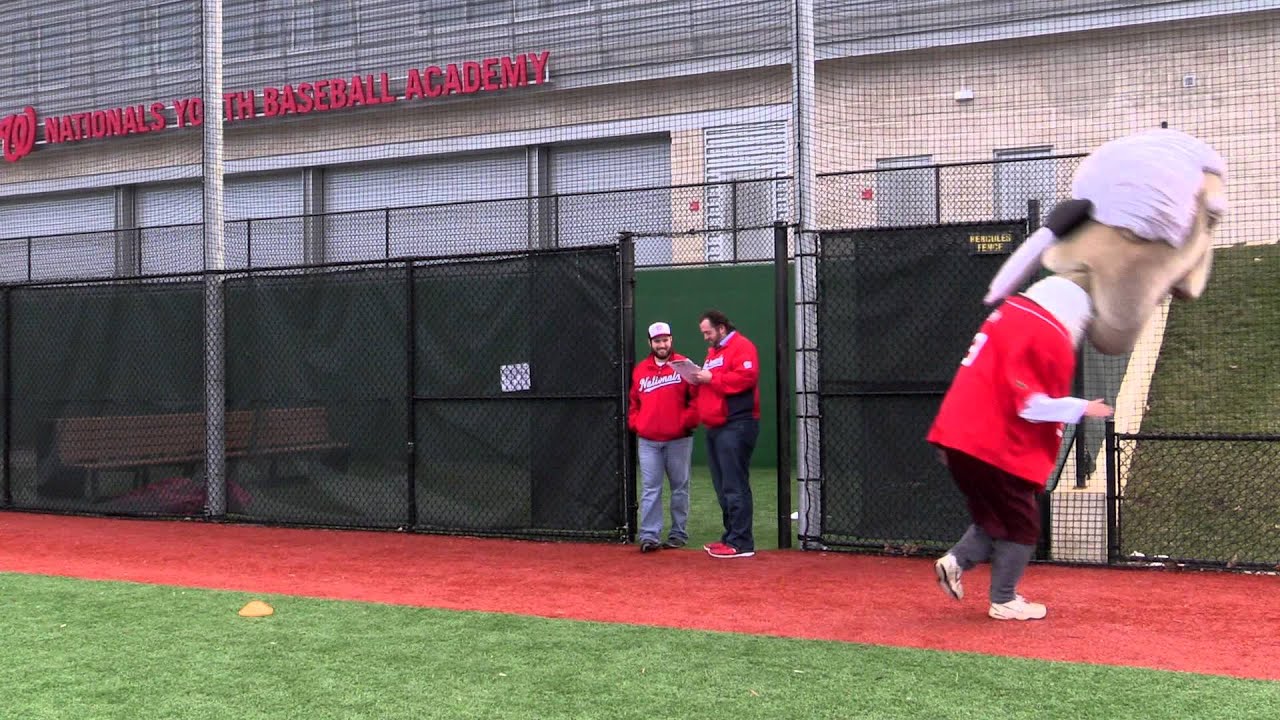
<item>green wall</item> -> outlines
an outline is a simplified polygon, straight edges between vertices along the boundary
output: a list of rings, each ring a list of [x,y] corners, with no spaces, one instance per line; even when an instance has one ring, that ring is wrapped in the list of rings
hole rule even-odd
[[[707,309],[717,309],[725,313],[740,332],[754,343],[759,354],[761,419],[760,436],[753,457],[753,466],[774,468],[777,463],[776,440],[777,414],[775,393],[777,368],[775,342],[774,267],[769,264],[712,267],[647,269],[636,269],[635,312],[637,362],[648,354],[647,328],[652,322],[665,321],[672,325],[674,349],[701,364],[708,350],[698,328],[699,317]],[[705,429],[700,427],[695,436],[693,464],[706,465]],[[793,306],[792,271],[789,265],[787,296],[788,308]],[[792,357],[787,380],[789,392],[794,387],[794,361]]]

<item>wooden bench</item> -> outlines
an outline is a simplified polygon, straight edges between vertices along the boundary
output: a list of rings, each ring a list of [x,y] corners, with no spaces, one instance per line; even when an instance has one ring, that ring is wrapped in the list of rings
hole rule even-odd
[[[96,500],[98,476],[104,471],[132,471],[134,488],[143,485],[148,467],[175,466],[190,476],[198,464],[205,461],[206,429],[204,413],[60,418],[55,421],[55,447],[58,466],[83,473],[85,491]],[[228,459],[267,457],[271,459],[270,473],[274,477],[277,457],[322,453],[345,453],[349,445],[334,440],[329,433],[327,412],[324,406],[231,411],[225,417],[225,451]]]

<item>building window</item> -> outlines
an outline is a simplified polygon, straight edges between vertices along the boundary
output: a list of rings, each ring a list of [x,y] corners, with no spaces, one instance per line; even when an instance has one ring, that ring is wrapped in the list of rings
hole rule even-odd
[[[153,85],[159,82],[156,78],[166,73],[200,67],[203,43],[201,18],[199,5],[171,4],[150,5],[126,10],[120,13],[122,28],[119,41],[122,45],[125,59],[122,76],[131,78],[151,77]],[[74,37],[82,34],[73,29],[63,28],[64,37]]]
[[[877,224],[886,227],[935,224],[938,217],[936,175],[933,167],[924,167],[932,164],[932,155],[917,155],[878,159],[876,176]]]
[[[321,4],[315,3],[308,0],[299,0],[293,7],[293,21],[292,46],[296,49],[302,49],[352,44],[357,34],[356,27],[357,23],[356,10],[353,0],[339,0]]]
[[[1052,149],[1048,146],[996,150],[994,154],[996,162],[994,177],[994,206],[997,221],[1014,221],[1028,219],[1033,212],[1042,220],[1054,202],[1058,193],[1055,160],[1049,159]],[[1030,205],[1030,201],[1036,201],[1035,207]]]
[[[582,10],[589,9],[591,5],[591,0],[537,0],[537,6],[538,10],[545,13],[549,13]]]
[[[430,7],[428,18],[435,25],[455,25],[496,23],[512,19],[513,0],[442,0],[444,1],[426,4]]]
[[[290,31],[290,12],[292,8],[290,0],[254,0],[253,6],[251,47],[254,54],[277,53],[282,51],[280,40],[282,33]],[[291,44],[295,41],[290,37]]]

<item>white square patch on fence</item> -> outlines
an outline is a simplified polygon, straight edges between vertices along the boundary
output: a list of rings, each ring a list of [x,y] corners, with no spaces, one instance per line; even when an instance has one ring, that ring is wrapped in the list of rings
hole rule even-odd
[[[519,363],[517,364],[503,365],[500,370],[501,382],[501,388],[503,392],[513,392],[530,390],[531,385],[529,363]]]

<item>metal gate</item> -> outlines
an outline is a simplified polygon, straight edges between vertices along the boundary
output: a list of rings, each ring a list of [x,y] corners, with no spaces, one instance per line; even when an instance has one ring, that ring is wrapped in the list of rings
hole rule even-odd
[[[1026,222],[956,224],[824,232],[821,236],[818,267],[819,399],[821,418],[821,542],[825,544],[907,550],[943,549],[959,537],[969,522],[962,499],[924,437],[960,360],[988,310],[981,301],[991,277],[1026,234]]]

